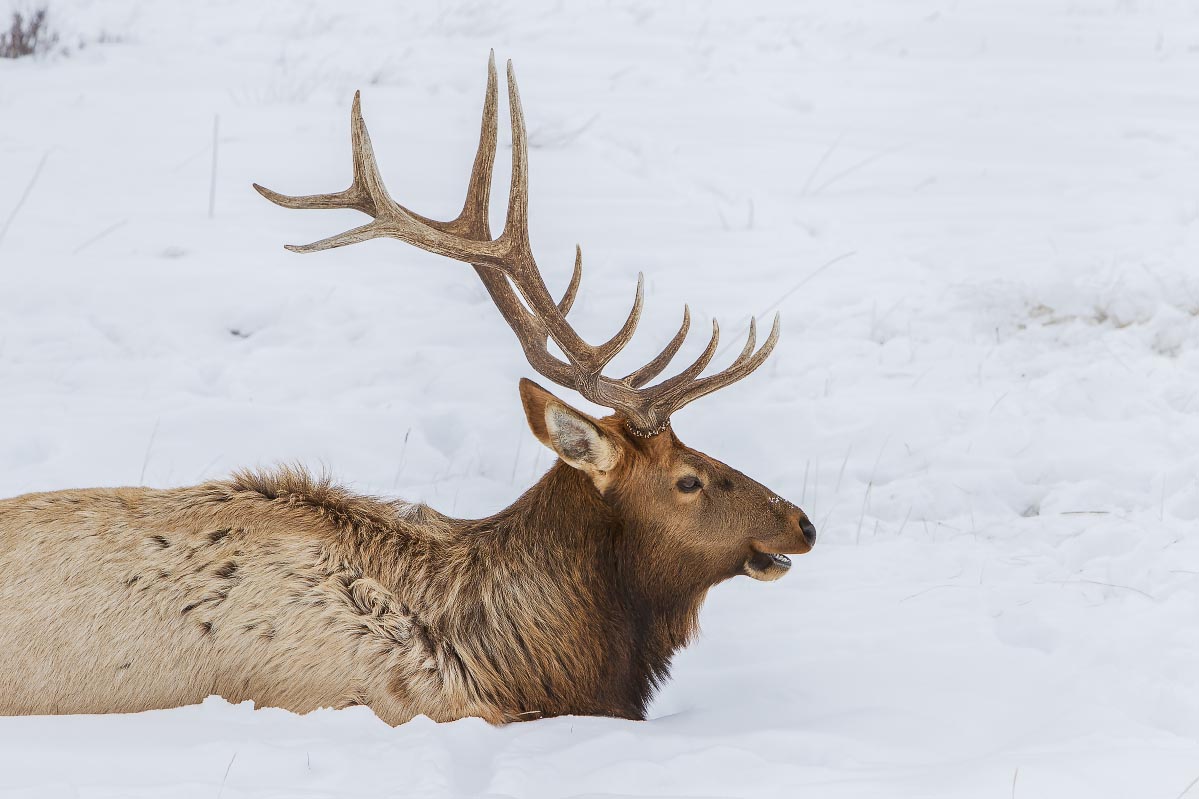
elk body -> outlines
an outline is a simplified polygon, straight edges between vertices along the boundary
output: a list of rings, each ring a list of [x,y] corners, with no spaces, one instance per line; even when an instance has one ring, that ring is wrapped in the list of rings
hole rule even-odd
[[[528,246],[525,124],[509,63],[513,159],[507,221],[500,237],[490,236],[487,209],[497,130],[497,77],[491,62],[480,142],[463,212],[451,223],[425,219],[390,200],[379,175],[356,96],[352,114],[354,182],[346,192],[291,198],[257,187],[266,198],[291,208],[355,208],[373,218],[363,227],[295,250],[308,253],[385,235],[473,265],[536,372],[615,412],[599,420],[578,411],[531,381],[521,380],[520,394],[532,433],[560,457],[547,474],[512,506],[485,520],[452,519],[425,506],[360,497],[296,469],[239,474],[230,479],[181,489],[93,489],[36,494],[0,501],[0,714],[129,712],[195,703],[212,694],[303,712],[320,707],[367,705],[392,725],[422,713],[440,721],[475,715],[496,723],[568,713],[642,718],[654,687],[666,677],[672,656],[695,632],[699,608],[711,586],[739,574],[772,581],[790,569],[789,554],[808,552],[816,534],[803,512],[739,472],[682,444],[669,427],[670,414],[690,401],[746,376],[765,360],[778,338],[778,318],[764,347],[755,350],[755,332],[730,368],[701,378],[717,347],[717,327],[700,358],[676,376],[648,387],[680,349],[690,317],[661,354],[626,378],[610,378],[601,371],[632,336],[643,303],[640,280],[632,313],[613,339],[596,347],[582,340],[565,319],[582,275],[580,258],[564,299],[550,297]],[[566,355],[564,360],[549,352],[549,339]]]

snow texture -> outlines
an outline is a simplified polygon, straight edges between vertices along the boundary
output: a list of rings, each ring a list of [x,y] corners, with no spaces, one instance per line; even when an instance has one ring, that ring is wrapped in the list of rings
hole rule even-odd
[[[363,708],[298,716],[210,699],[201,706],[129,716],[0,718],[0,795],[16,797],[795,797],[1199,798],[1199,6],[1189,0],[811,0],[805,3],[289,2],[54,0],[50,15],[70,53],[0,64],[0,495],[94,485],[181,485],[280,460],[327,468],[357,490],[427,502],[452,515],[485,515],[507,505],[551,464],[524,424],[516,381],[531,370],[470,268],[386,240],[304,257],[282,250],[357,225],[355,213],[282,211],[251,191],[252,180],[293,194],[335,190],[349,182],[348,104],[358,88],[391,193],[423,214],[454,215],[474,151],[488,49],[516,62],[530,128],[533,245],[554,292],[566,286],[576,240],[585,250],[585,280],[572,318],[588,338],[605,339],[622,321],[639,270],[646,272],[647,316],[620,369],[662,346],[689,300],[699,329],[718,315],[731,360],[751,314],[782,310],[785,332],[776,354],[758,374],[679,413],[674,425],[684,441],[741,469],[809,511],[822,539],[778,584],[735,579],[711,592],[699,641],[682,654],[647,723],[569,717],[495,729],[475,719],[437,726],[423,717],[392,730]],[[494,218],[502,217],[507,147],[502,132]],[[214,120],[220,116],[213,217],[209,218]]]

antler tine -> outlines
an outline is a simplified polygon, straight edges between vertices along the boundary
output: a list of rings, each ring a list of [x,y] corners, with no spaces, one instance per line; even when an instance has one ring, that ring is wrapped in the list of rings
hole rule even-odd
[[[510,59],[507,63],[507,76],[512,144],[510,192],[504,231],[495,242],[505,253],[503,267],[530,308],[573,366],[586,371],[597,373],[597,349],[585,342],[569,324],[550,295],[531,252],[528,229],[528,151],[526,125],[513,65]],[[581,254],[577,248],[576,260],[581,270]]]
[[[639,271],[634,303],[626,320],[619,331],[609,340],[595,349],[595,357],[600,368],[608,363],[626,346],[633,336],[640,319],[644,301],[644,274]]]
[[[317,252],[358,243],[364,241],[387,236],[388,232],[373,221],[364,225],[339,234],[304,245],[284,245],[284,248],[291,252],[303,254]]]
[[[362,113],[360,92],[356,91],[351,110],[352,151],[354,178],[351,190],[358,189],[364,196],[360,201],[369,202],[369,207],[360,209],[377,219],[395,216],[397,211],[402,211],[389,195],[383,182],[378,166],[370,136]]]
[[[627,383],[636,389],[641,387],[659,375],[673,359],[683,344],[689,332],[690,320],[689,306],[685,304],[683,320],[679,330],[662,351],[652,360],[644,366],[623,378],[623,382]]]
[[[526,127],[513,65],[509,58],[506,66],[512,143],[510,193],[504,230],[501,237],[525,251],[529,252],[528,227],[528,160]]]
[[[378,169],[369,135],[362,116],[360,92],[356,91],[351,110],[351,121],[353,180],[349,188],[340,192],[300,196],[291,196],[272,191],[255,183],[254,188],[267,199],[283,207],[295,209],[335,209],[352,208],[377,218],[380,207],[395,206],[383,185]]]
[[[758,369],[766,360],[776,346],[780,333],[780,315],[776,312],[770,334],[760,349],[750,357],[743,360],[741,355],[726,369],[710,376],[692,382],[670,402],[668,413],[672,413],[699,398],[742,379]]]
[[[656,402],[661,398],[671,397],[681,388],[695,380],[708,365],[714,356],[718,346],[720,337],[718,320],[712,319],[712,335],[705,349],[695,361],[680,373],[645,390],[652,395]]]
[[[753,353],[756,342],[756,318],[751,316],[748,334],[746,342],[740,354],[728,368],[732,368],[738,366],[742,363]]]
[[[488,214],[498,130],[498,82],[493,49],[489,55],[487,85],[481,123],[479,143],[468,184],[467,195],[458,218],[445,226],[452,232],[461,232],[475,239],[488,241],[491,237]]]
[[[582,272],[582,264],[581,247],[576,243],[576,252],[573,273],[569,284],[561,299],[557,305],[560,312],[564,318],[573,306],[581,282]]]
[[[293,196],[281,194],[253,182],[253,188],[259,192],[265,198],[282,207],[293,209],[337,209],[352,208],[359,211],[357,200],[353,187],[340,192],[313,195]]]

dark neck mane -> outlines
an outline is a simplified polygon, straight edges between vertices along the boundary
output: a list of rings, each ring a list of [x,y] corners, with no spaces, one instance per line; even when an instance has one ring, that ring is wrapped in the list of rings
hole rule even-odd
[[[655,688],[667,677],[672,656],[694,633],[698,610],[708,586],[680,586],[674,576],[646,573],[654,559],[643,556],[649,531],[628,529],[586,476],[558,461],[543,478],[511,506],[493,517],[464,524],[460,540],[474,549],[476,556],[494,565],[484,584],[496,611],[488,626],[504,632],[497,639],[485,635],[478,645],[510,650],[503,659],[521,673],[509,675],[515,689],[507,699],[519,705],[516,712],[538,712],[543,715],[600,714],[641,718]]]
[[[338,531],[330,540],[342,557],[385,585],[421,632],[420,640],[461,685],[468,685],[476,700],[512,720],[569,714],[603,715],[642,718],[654,690],[667,676],[672,655],[689,640],[695,630],[699,606],[713,581],[689,576],[686,563],[652,557],[661,531],[636,529],[622,523],[620,509],[599,494],[586,476],[560,462],[511,506],[486,520],[453,520],[421,505],[381,502],[354,494],[298,469],[238,473],[228,482],[200,487],[212,501],[224,502],[231,493],[247,492],[312,510]]]

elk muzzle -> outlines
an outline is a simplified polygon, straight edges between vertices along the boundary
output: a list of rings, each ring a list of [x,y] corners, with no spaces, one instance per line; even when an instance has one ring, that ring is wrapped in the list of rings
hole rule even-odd
[[[785,505],[785,532],[768,543],[754,541],[750,543],[751,553],[744,562],[743,570],[746,575],[761,581],[773,581],[779,579],[788,572],[792,564],[789,554],[804,554],[810,551],[814,545],[817,537],[815,528],[805,513],[797,507],[780,498],[779,503]]]

